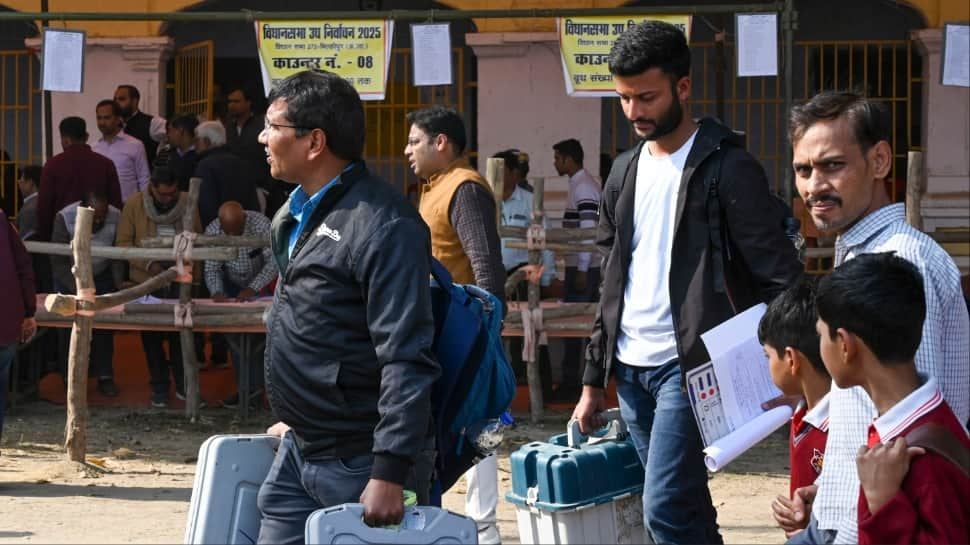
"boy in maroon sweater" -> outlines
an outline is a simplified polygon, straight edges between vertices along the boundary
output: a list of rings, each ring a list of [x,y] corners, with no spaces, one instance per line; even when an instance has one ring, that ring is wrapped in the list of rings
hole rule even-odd
[[[970,481],[964,469],[938,453],[907,445],[906,434],[927,424],[940,426],[959,448],[970,449],[967,431],[954,415],[942,396],[934,380],[917,374],[913,360],[920,340],[926,310],[922,279],[915,266],[891,253],[861,255],[845,263],[820,282],[817,295],[818,327],[822,359],[838,387],[860,386],[868,393],[879,414],[869,428],[868,444],[860,447],[857,463],[861,487],[858,503],[859,543],[965,543],[970,532]]]
[[[798,489],[812,486],[822,470],[828,427],[828,393],[832,382],[819,354],[819,338],[816,331],[817,314],[815,308],[815,279],[805,276],[771,302],[759,324],[758,337],[768,358],[772,380],[785,396],[802,399],[793,415],[790,430],[790,496],[778,496],[772,503],[773,516],[788,538],[806,526],[808,519],[796,520],[792,507],[792,501]]]

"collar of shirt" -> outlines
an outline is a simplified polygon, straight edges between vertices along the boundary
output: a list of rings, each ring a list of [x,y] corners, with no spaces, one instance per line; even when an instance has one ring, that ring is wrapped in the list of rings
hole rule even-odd
[[[31,200],[37,197],[38,193],[36,192],[35,192],[23,198],[23,203],[25,204]]]
[[[870,439],[874,429],[880,442],[887,443],[907,429],[918,419],[938,406],[944,401],[935,379],[920,374],[920,379],[925,381],[921,386],[893,406],[885,413],[874,420],[870,430]]]
[[[824,432],[828,432],[829,412],[829,396],[827,393],[822,399],[817,402],[815,406],[804,415],[802,421],[809,424],[815,428]]]
[[[587,172],[585,168],[581,168],[571,176],[569,180],[571,185],[579,182],[588,178],[591,178],[591,175]]]
[[[885,206],[864,217],[844,233],[838,237],[835,244],[837,255],[841,254],[843,258],[854,248],[864,244],[889,225],[898,221],[905,221],[905,205],[900,203]],[[843,260],[836,259],[838,264]]]
[[[292,253],[298,238],[301,233],[325,194],[340,178],[343,174],[349,171],[353,167],[354,163],[350,162],[347,167],[313,195],[309,197],[300,185],[290,195],[289,209],[290,213],[297,222],[297,225],[292,228],[289,234],[288,247],[289,256],[292,257]]]
[[[520,202],[525,200],[528,194],[528,192],[519,186],[517,185],[510,196],[503,202],[508,203]]]

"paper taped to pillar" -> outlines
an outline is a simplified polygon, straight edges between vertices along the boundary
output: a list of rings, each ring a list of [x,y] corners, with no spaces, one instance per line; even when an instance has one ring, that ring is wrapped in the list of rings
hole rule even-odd
[[[297,72],[320,69],[336,73],[350,82],[358,92],[362,100],[384,100],[393,33],[393,21],[380,19],[359,20],[320,20],[256,21],[255,25],[258,50],[264,85],[267,93],[275,83]]]
[[[42,45],[42,70],[41,81],[42,90],[79,93],[83,91],[84,69],[84,55],[86,39],[85,31],[44,29]]]
[[[612,77],[608,69],[608,58],[611,47],[617,38],[629,28],[647,20],[656,20],[670,23],[682,29],[689,40],[690,36],[691,17],[687,15],[674,15],[652,16],[606,16],[566,17],[557,19],[557,31],[566,86],[568,96],[577,97],[615,97],[615,89]]]

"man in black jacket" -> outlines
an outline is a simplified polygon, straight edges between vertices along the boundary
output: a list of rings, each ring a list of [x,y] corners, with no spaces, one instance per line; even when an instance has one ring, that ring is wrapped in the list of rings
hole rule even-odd
[[[644,523],[655,543],[721,543],[709,490],[701,440],[684,387],[684,372],[710,360],[699,335],[759,301],[768,301],[801,273],[801,266],[783,228],[784,214],[769,190],[762,166],[737,143],[731,130],[714,120],[692,121],[686,104],[690,94],[690,54],[683,31],[672,25],[648,20],[620,35],[609,55],[609,66],[623,110],[644,143],[618,157],[604,186],[597,240],[603,256],[600,306],[588,350],[582,398],[573,413],[586,433],[600,424],[596,414],[604,408],[604,390],[611,375],[615,373],[620,409],[645,468]],[[720,213],[709,223],[708,193],[716,182]]]
[[[124,84],[117,87],[113,98],[121,106],[124,132],[138,139],[143,143],[150,169],[154,166],[159,141],[164,135],[164,118],[147,114],[139,110],[140,98],[140,92],[134,85]]]
[[[198,153],[194,176],[202,179],[199,191],[198,204],[202,225],[209,225],[218,215],[219,206],[227,202],[236,201],[246,210],[262,212],[257,195],[258,174],[252,169],[249,163],[230,152],[226,144],[226,134],[224,126],[216,121],[207,121],[198,125],[195,130],[195,146]]]
[[[270,404],[281,422],[267,430],[282,437],[276,460],[257,496],[262,517],[259,543],[302,543],[305,521],[313,510],[349,502],[363,502],[365,522],[374,526],[399,522],[403,515],[403,488],[417,492],[418,504],[427,504],[434,460],[430,391],[441,370],[432,353],[434,330],[430,291],[430,231],[402,193],[369,172],[361,158],[365,135],[364,112],[358,95],[348,82],[333,73],[305,71],[286,78],[273,89],[260,142],[266,146],[272,176],[299,185],[272,220],[272,249],[281,273],[267,325],[265,380]]]

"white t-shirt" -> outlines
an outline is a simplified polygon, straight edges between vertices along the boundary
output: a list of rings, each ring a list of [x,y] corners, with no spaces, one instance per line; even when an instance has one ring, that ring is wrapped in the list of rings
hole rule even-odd
[[[617,358],[625,364],[642,367],[659,366],[677,357],[676,340],[669,291],[669,278],[672,247],[674,237],[677,197],[686,160],[694,141],[696,132],[673,154],[657,158],[650,154],[648,146],[644,145],[637,164],[631,261],[624,291],[624,302],[617,347]]]

